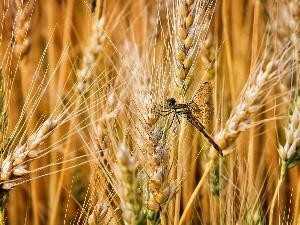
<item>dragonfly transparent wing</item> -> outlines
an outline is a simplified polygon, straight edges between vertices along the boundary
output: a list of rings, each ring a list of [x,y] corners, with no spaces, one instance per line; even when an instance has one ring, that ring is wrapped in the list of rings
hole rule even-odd
[[[209,82],[204,82],[204,83],[200,85],[198,89],[196,90],[191,99],[190,102],[195,102],[198,106],[203,105],[208,102],[209,102],[210,99],[213,91],[213,87],[211,83]]]
[[[192,116],[200,122],[204,124],[210,123],[209,122],[213,117],[214,112],[214,108],[212,104],[208,102],[204,103],[205,104],[198,105],[194,102],[190,102],[188,105],[188,107],[190,110],[192,114]]]

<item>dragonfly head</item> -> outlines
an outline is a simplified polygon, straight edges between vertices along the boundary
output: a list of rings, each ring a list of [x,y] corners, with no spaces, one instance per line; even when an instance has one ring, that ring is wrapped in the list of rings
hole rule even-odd
[[[169,109],[174,109],[176,105],[176,100],[174,98],[170,98],[168,99],[167,99],[166,103],[166,107]]]

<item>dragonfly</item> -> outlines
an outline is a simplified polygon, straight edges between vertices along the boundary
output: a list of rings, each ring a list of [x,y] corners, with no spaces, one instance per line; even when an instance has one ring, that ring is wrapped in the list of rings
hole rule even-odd
[[[209,101],[211,97],[213,88],[211,82],[205,82],[201,84],[189,101],[189,102],[182,104],[178,104],[175,98],[170,98],[166,100],[166,106],[167,110],[164,116],[168,116],[172,113],[174,113],[169,129],[172,125],[175,119],[176,118],[180,124],[179,117],[180,116],[187,119],[188,122],[198,129],[217,151],[222,157],[223,155],[222,150],[214,140],[205,132],[205,128],[203,124],[206,124],[212,119],[214,111],[214,107]]]

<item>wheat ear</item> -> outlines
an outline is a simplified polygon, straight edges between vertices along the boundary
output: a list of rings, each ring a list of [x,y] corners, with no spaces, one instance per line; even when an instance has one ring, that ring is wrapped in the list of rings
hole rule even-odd
[[[144,187],[147,192],[144,199],[146,210],[146,214],[151,223],[156,224],[160,219],[160,223],[163,225],[167,224],[166,216],[167,212],[168,205],[170,201],[174,196],[176,189],[176,182],[171,180],[169,172],[171,163],[170,158],[170,151],[163,136],[163,126],[159,122],[155,124],[155,126],[150,128],[149,136],[148,136],[146,160],[140,160],[145,162],[143,163],[149,178],[148,183],[149,187]]]
[[[275,84],[276,85],[280,77],[277,74],[275,69],[279,62],[272,60],[267,65],[264,71],[261,70],[258,74],[254,79],[250,79],[241,94],[239,99],[226,123],[224,128],[219,131],[216,135],[216,141],[219,145],[222,150],[223,148],[224,155],[229,154],[234,149],[228,149],[238,136],[240,132],[244,131],[249,128],[251,120],[251,115],[258,111],[263,105],[264,95],[265,97]],[[213,151],[211,151],[211,159],[217,158]]]
[[[14,151],[5,158],[2,163],[1,170],[1,189],[6,190],[10,190],[15,187],[20,179],[31,172],[27,170],[30,163],[45,151],[41,147],[42,143],[48,136],[52,134],[54,129],[57,127],[58,121],[55,119],[47,119],[42,125],[34,134],[30,135],[26,143],[22,145],[17,146]]]
[[[2,220],[4,217],[4,212],[6,203],[8,198],[8,194],[10,190],[14,188],[21,180],[23,178],[31,172],[27,170],[31,162],[44,152],[42,148],[42,143],[47,137],[53,133],[53,131],[57,126],[57,119],[47,119],[37,131],[28,138],[27,144],[17,146],[14,150],[10,152],[6,156],[2,155],[1,158],[0,189],[1,187],[0,217],[0,223],[4,225],[4,220]],[[5,151],[9,151],[6,148]]]
[[[194,5],[194,0],[186,0],[180,2],[179,9],[180,15],[178,23],[177,42],[178,47],[177,48],[177,55],[176,60],[177,70],[176,85],[181,88],[186,89],[185,85],[186,86],[185,82],[194,60],[193,52],[194,54],[193,48],[195,48],[194,35],[196,35],[190,31],[194,26],[194,21],[195,17],[193,13],[194,13],[194,7],[196,3]]]

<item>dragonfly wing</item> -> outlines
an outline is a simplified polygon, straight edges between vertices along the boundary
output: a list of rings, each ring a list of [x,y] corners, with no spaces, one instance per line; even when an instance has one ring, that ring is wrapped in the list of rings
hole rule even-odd
[[[189,108],[193,117],[197,119],[200,123],[207,124],[213,117],[214,112],[214,108],[212,104],[208,102],[200,105],[195,104],[197,103],[191,102],[188,105]]]
[[[213,91],[213,87],[211,83],[209,82],[204,82],[204,83],[200,85],[198,89],[196,90],[191,99],[190,102],[194,102],[198,105],[202,105],[208,102],[209,102],[210,99]]]

